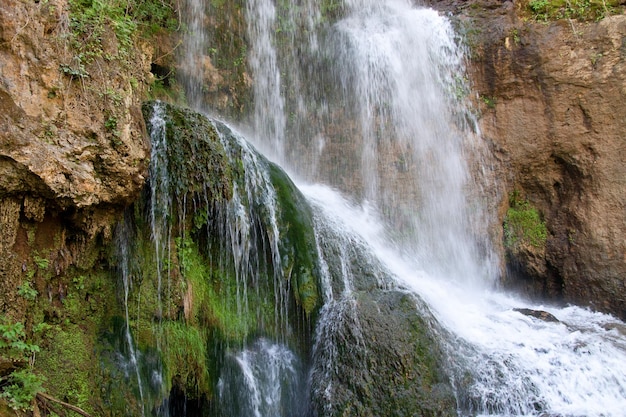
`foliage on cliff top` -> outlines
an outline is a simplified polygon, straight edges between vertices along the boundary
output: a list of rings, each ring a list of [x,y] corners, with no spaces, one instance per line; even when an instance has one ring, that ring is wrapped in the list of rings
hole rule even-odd
[[[614,14],[618,14],[623,11],[622,0],[524,0],[519,4],[524,12],[528,14],[534,19],[540,21],[546,21],[564,19],[573,19],[581,21],[597,21]]]
[[[128,1],[116,0],[69,0],[70,12],[70,27],[73,34],[77,37],[77,41],[83,40],[85,49],[96,47],[102,48],[102,38],[107,27],[111,27],[122,47],[129,47],[135,35],[151,35],[162,29],[173,31],[178,27],[178,17],[173,0],[132,0]]]

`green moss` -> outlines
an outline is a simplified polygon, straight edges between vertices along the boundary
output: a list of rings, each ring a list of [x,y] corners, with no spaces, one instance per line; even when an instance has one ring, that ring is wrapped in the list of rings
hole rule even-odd
[[[256,330],[258,324],[256,317],[238,304],[238,297],[243,298],[243,294],[237,294],[237,285],[234,278],[225,272],[211,269],[207,260],[201,255],[196,244],[189,238],[177,238],[177,244],[178,256],[185,287],[186,296],[190,311],[186,314],[191,323],[198,325],[208,325],[220,334],[226,343],[242,343],[250,333]],[[247,300],[240,299],[239,304],[245,304]],[[251,302],[261,302],[258,298]]]
[[[167,148],[170,178],[173,194],[181,200],[186,194],[191,196],[195,193],[202,193],[204,198],[219,200],[232,197],[232,176],[224,149],[220,142],[216,129],[207,118],[190,110],[162,103],[165,107],[166,119],[166,133],[168,140],[174,142]],[[143,107],[144,117],[149,124],[153,114],[155,102],[146,102]]]
[[[36,367],[44,371],[47,379],[45,387],[51,395],[91,412],[95,410],[95,400],[93,393],[98,392],[99,388],[96,384],[96,376],[98,372],[98,367],[93,365],[98,363],[95,356],[94,344],[95,340],[94,334],[85,331],[80,326],[70,323],[66,323],[54,327],[47,338],[43,352],[38,358]]]
[[[189,326],[177,321],[168,321],[161,325],[164,338],[164,342],[161,349],[163,359],[166,369],[166,381],[178,381],[185,390],[186,394],[191,398],[200,398],[201,394],[211,395],[206,336],[201,330],[193,326]]]
[[[541,218],[537,209],[531,206],[530,202],[521,198],[517,192],[513,192],[510,196],[509,202],[510,206],[504,220],[504,225],[505,247],[513,251],[522,246],[529,246],[540,249],[545,248],[548,232],[545,224]]]
[[[318,274],[317,267],[318,263],[311,209],[304,198],[286,174],[277,165],[269,164],[271,180],[276,192],[279,210],[280,250],[283,260],[284,274],[291,279],[294,287],[296,300],[308,316],[315,312],[321,305],[321,300],[317,278]]]

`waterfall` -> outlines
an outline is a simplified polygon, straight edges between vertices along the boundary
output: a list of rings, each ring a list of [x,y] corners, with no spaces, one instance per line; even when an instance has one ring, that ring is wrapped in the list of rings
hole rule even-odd
[[[478,281],[493,281],[497,271],[495,259],[488,242],[483,210],[468,172],[468,159],[480,157],[471,113],[463,103],[464,81],[464,55],[449,21],[432,10],[414,7],[406,0],[379,2],[361,0],[344,3],[342,18],[331,24],[320,18],[316,26],[308,20],[291,22],[291,27],[301,27],[308,32],[318,29],[319,36],[297,36],[281,37],[281,32],[268,39],[275,31],[264,29],[248,33],[256,51],[280,43],[281,49],[270,54],[285,57],[279,64],[262,65],[253,53],[251,68],[255,81],[265,86],[271,78],[272,84],[285,95],[280,105],[261,102],[263,112],[258,111],[259,100],[269,100],[256,89],[254,126],[278,126],[275,120],[290,118],[284,129],[265,136],[267,129],[254,130],[263,149],[280,150],[274,157],[296,175],[306,181],[323,182],[350,194],[356,199],[380,212],[389,236],[405,251],[418,258],[423,268],[441,276]],[[259,1],[248,4],[266,10],[272,1]],[[319,15],[313,4],[304,3],[302,7],[314,16]],[[271,21],[264,20],[256,26],[266,27]],[[284,19],[293,17],[287,9]],[[250,11],[248,18],[254,19],[256,15]]]
[[[626,409],[626,341],[623,324],[614,318],[575,307],[564,308],[537,305],[491,289],[497,275],[497,260],[488,239],[488,210],[479,181],[469,175],[469,165],[481,162],[480,136],[463,96],[469,92],[464,78],[464,52],[448,20],[433,10],[416,7],[406,0],[345,0],[336,14],[326,20],[313,1],[297,4],[318,21],[291,21],[289,26],[306,28],[308,35],[292,34],[286,37],[266,26],[275,24],[277,12],[284,19],[298,14],[277,10],[270,0],[248,2],[248,19],[264,16],[265,20],[250,23],[250,39],[255,50],[251,65],[257,95],[265,89],[271,96],[256,96],[253,126],[273,126],[273,131],[261,127],[253,138],[300,180],[302,190],[324,214],[318,225],[336,218],[338,234],[356,236],[395,279],[395,284],[409,289],[426,302],[443,331],[441,343],[449,360],[448,374],[456,392],[458,415],[525,415],[618,416]],[[334,274],[340,276],[341,286],[326,277],[325,304],[318,324],[315,350],[323,362],[314,371],[313,379],[332,374],[337,351],[333,349],[333,337],[351,337],[357,348],[362,342],[357,318],[351,308],[351,277],[345,262],[348,244],[340,242],[332,252],[336,259],[330,261],[318,241],[322,270],[331,276],[329,263],[335,262]],[[560,321],[546,322],[519,313],[520,308],[549,311]],[[306,183],[324,183],[345,194],[352,203],[332,196],[338,191],[323,191]],[[331,401],[333,386],[318,384],[319,395]],[[351,336],[336,328],[353,328]]]
[[[242,138],[230,133],[226,125],[215,123],[227,155],[243,163],[229,198],[210,204],[211,191],[183,192],[178,198],[204,210],[188,214],[199,218],[209,244],[209,262],[234,273],[234,317],[231,330],[242,339],[225,347],[216,394],[220,414],[231,416],[275,416],[338,415],[334,405],[340,395],[347,396],[338,363],[370,365],[374,352],[362,318],[365,293],[375,293],[381,300],[393,293],[390,303],[411,301],[443,354],[446,367],[443,373],[452,388],[458,416],[620,416],[626,408],[626,325],[612,317],[578,308],[536,305],[494,289],[499,264],[488,235],[490,207],[482,190],[488,179],[470,175],[472,166],[484,163],[481,138],[467,101],[463,48],[448,19],[429,8],[416,7],[408,0],[365,0],[280,2],[269,0],[248,0],[245,9],[254,102],[247,120],[248,140],[295,177],[311,208],[314,237],[307,248],[298,248],[298,256],[310,255],[321,281],[323,302],[317,320],[309,357],[299,357],[291,339],[293,318],[289,304],[294,291],[284,280],[291,273],[281,240],[287,232],[279,226],[278,192],[272,178],[272,166]],[[203,1],[188,0],[189,37],[185,62],[192,69],[202,64],[207,42],[202,27]],[[159,210],[171,210],[172,201],[153,195],[152,238],[169,240],[171,231],[159,225]],[[211,106],[200,101],[197,82],[201,75],[190,68],[190,103],[202,110]],[[270,324],[263,308],[260,286],[271,287],[274,309]],[[548,322],[524,314],[525,309],[550,312],[557,320]],[[151,185],[153,192],[170,185],[157,178]],[[168,258],[164,246],[156,245],[157,259]],[[159,155],[152,155],[153,173],[158,171]],[[154,150],[167,148],[167,142],[155,142]],[[128,348],[134,347],[128,328]]]
[[[261,339],[236,354],[231,354],[227,359],[227,364],[218,384],[218,393],[223,406],[225,415],[258,417],[286,415],[285,410],[294,415],[304,415],[305,404],[300,400],[304,398],[302,381],[301,366],[297,358],[286,346],[273,343],[265,339]]]

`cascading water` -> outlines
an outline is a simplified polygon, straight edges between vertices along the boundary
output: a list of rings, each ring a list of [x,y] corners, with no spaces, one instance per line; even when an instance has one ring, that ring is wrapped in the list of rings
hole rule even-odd
[[[356,292],[400,287],[413,293],[416,309],[429,319],[447,360],[446,374],[454,388],[459,416],[620,416],[626,408],[626,342],[624,324],[612,318],[573,307],[564,309],[533,305],[490,289],[496,277],[497,263],[488,238],[488,210],[481,198],[480,183],[471,178],[469,166],[480,160],[480,141],[469,110],[464,105],[463,52],[448,20],[432,10],[414,7],[409,0],[352,0],[324,2],[305,0],[293,4],[268,0],[249,0],[246,11],[255,104],[249,127],[256,145],[302,180],[301,188],[314,207],[315,247],[323,289],[324,305],[320,311],[309,365],[287,348],[289,289],[281,285],[284,269],[272,189],[265,161],[259,162],[243,142],[231,149],[232,142],[222,140],[227,152],[243,156],[247,178],[234,186],[232,198],[219,209],[204,214],[217,219],[215,231],[233,258],[219,263],[233,265],[236,277],[237,310],[243,316],[261,316],[260,308],[249,304],[264,275],[273,283],[275,342],[264,338],[249,341],[228,351],[218,387],[222,413],[231,416],[296,416],[313,414],[307,398],[303,374],[309,366],[309,383],[319,415],[331,415],[338,391],[334,385],[340,355],[354,355],[355,362],[368,356],[368,342],[361,330]],[[197,66],[207,42],[201,29],[203,2],[190,0],[192,36],[186,63]],[[549,310],[560,322],[543,321],[521,314],[520,309]],[[257,254],[266,250],[272,260],[266,264]],[[328,184],[345,195],[324,186],[310,186],[304,182]],[[194,96],[190,102],[204,109]],[[348,353],[337,346],[350,346]]]
[[[254,126],[278,126],[275,120],[284,120],[286,108],[293,108],[286,131],[264,138],[259,131],[256,140],[265,141],[264,149],[278,149],[274,156],[305,181],[321,181],[350,193],[358,205],[332,204],[329,195],[318,201],[330,217],[338,217],[369,245],[379,261],[404,285],[425,300],[443,329],[441,342],[450,360],[448,372],[455,388],[459,415],[518,415],[620,416],[626,408],[626,341],[622,323],[610,317],[573,307],[565,309],[528,305],[522,300],[486,289],[492,285],[498,268],[487,237],[486,213],[476,185],[468,174],[468,161],[473,162],[481,153],[474,148],[480,144],[469,114],[455,94],[463,91],[463,54],[449,22],[432,10],[413,7],[409,1],[399,0],[378,1],[358,0],[343,2],[340,19],[333,24],[319,23],[319,36],[304,37],[304,44],[294,45],[300,37],[292,36],[282,49],[270,56],[286,58],[276,64],[290,79],[278,77],[274,65],[262,65],[257,58],[251,62],[254,80],[283,82],[280,88],[285,101],[255,112]],[[315,377],[324,378],[324,372],[333,372],[332,324],[351,316],[332,304],[348,297],[350,282],[338,294],[327,284],[326,303],[320,319],[316,349],[327,362]],[[264,25],[274,21],[250,23],[253,28],[264,27],[263,36],[251,37],[257,52],[280,43]],[[550,310],[561,322],[546,322],[520,314],[519,308]],[[255,6],[268,8],[269,1],[250,2],[248,18],[255,18]],[[315,11],[315,4],[306,1],[299,7]],[[301,187],[314,202],[318,193]],[[282,136],[300,140],[275,144]],[[320,395],[333,396],[331,388]],[[370,224],[380,225],[372,234]],[[369,208],[369,217],[359,206]],[[366,217],[367,224],[354,222]],[[289,22],[294,27],[307,23]],[[297,50],[299,60],[291,59]]]
[[[239,352],[229,355],[223,376],[218,383],[218,390],[219,396],[227,415],[234,416],[247,416],[254,417],[290,415],[304,415],[306,404],[300,400],[304,397],[301,366],[297,357],[286,347],[269,341],[265,339],[261,339]]]

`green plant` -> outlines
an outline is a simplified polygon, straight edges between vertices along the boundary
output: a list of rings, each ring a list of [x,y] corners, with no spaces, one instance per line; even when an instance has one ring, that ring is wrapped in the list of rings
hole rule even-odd
[[[72,278],[72,282],[77,290],[81,291],[85,289],[85,283],[86,277],[82,275]]]
[[[549,15],[548,9],[550,4],[548,0],[531,0],[529,3],[529,7],[533,14],[536,20],[547,20]]]
[[[26,340],[26,335],[23,323],[19,322],[10,322],[4,317],[0,317],[0,356],[7,359],[11,360],[16,367],[27,365],[23,368],[15,370],[5,376],[0,377],[0,397],[6,400],[10,407],[16,410],[23,410],[30,409],[32,401],[38,392],[43,391],[42,384],[43,378],[33,373],[34,354],[40,351],[39,346],[31,343]]]
[[[513,28],[511,32],[511,36],[513,40],[513,42],[517,45],[519,45],[521,39],[520,38],[520,34],[518,29],[517,28]]]
[[[32,301],[37,297],[38,293],[38,291],[32,287],[32,285],[30,281],[24,281],[21,286],[18,287],[18,294],[27,300]]]
[[[42,384],[45,379],[41,376],[34,374],[31,368],[25,368],[11,373],[6,379],[5,386],[0,394],[0,398],[7,400],[8,405],[15,410],[31,410],[33,400],[38,393],[44,391]]]
[[[547,229],[536,208],[532,207],[530,203],[526,200],[521,198],[518,192],[514,191],[510,196],[509,201],[510,208],[508,210],[504,222],[505,246],[509,249],[515,249],[521,246],[530,246],[538,249],[545,247],[548,233]]]
[[[6,318],[2,317],[0,320],[0,351],[4,357],[17,361],[24,361],[30,359],[34,353],[39,352],[39,346],[25,341],[26,337],[24,325],[20,322],[9,322]]]
[[[62,73],[72,78],[76,77],[77,78],[83,78],[90,77],[82,63],[80,63],[73,67],[69,65],[65,64],[60,64],[59,69]]]
[[[492,97],[484,96],[485,95],[481,96],[481,99],[486,106],[491,109],[495,108],[496,104],[496,99]]]
[[[112,116],[108,117],[104,124],[105,127],[108,131],[113,132],[117,129],[118,122],[116,117],[115,116]]]
[[[47,270],[49,266],[49,260],[45,258],[42,258],[37,255],[34,255],[34,261],[38,268],[42,270]]]
[[[603,57],[603,54],[601,53],[595,53],[591,55],[591,63],[593,68],[595,68],[599,59]]]
[[[563,19],[573,19],[581,21],[590,21],[599,20],[610,15],[621,13],[624,9],[619,0],[531,0],[526,4],[531,15],[535,20],[544,21]]]

